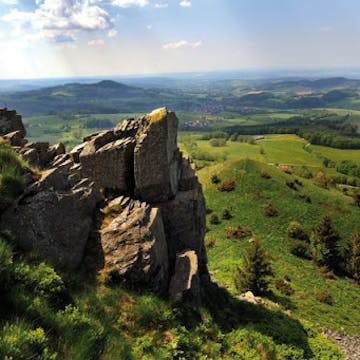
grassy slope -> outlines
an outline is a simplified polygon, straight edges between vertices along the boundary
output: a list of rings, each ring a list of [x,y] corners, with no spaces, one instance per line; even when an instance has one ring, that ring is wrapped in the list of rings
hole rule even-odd
[[[218,225],[209,225],[208,238],[216,239],[216,247],[209,249],[209,267],[214,273],[214,279],[220,283],[231,285],[231,292],[236,293],[231,279],[234,268],[239,262],[248,242],[225,239],[226,227],[240,225],[249,226],[253,232],[253,236],[259,239],[274,258],[277,277],[289,276],[296,293],[290,298],[285,298],[275,291],[279,303],[283,303],[296,317],[308,320],[315,324],[352,333],[359,332],[360,314],[360,288],[355,286],[347,279],[325,280],[320,277],[318,269],[312,262],[300,259],[290,254],[291,239],[287,239],[286,230],[290,221],[300,221],[309,231],[324,213],[331,215],[345,242],[360,223],[360,209],[350,206],[350,199],[335,190],[325,190],[316,186],[309,180],[301,179],[304,185],[297,191],[289,189],[285,184],[286,180],[294,180],[295,176],[285,174],[275,167],[249,160],[234,160],[200,170],[198,174],[204,188],[208,208],[213,209],[221,218],[221,213],[224,208],[232,209],[233,219],[223,221]],[[220,192],[209,180],[212,174],[216,174],[222,179],[235,178],[237,183],[236,191],[228,193]],[[331,306],[320,303],[315,299],[314,293],[315,289],[328,289],[334,297],[335,304]],[[271,218],[264,216],[262,206],[272,203],[279,212],[279,216]],[[274,162],[284,158],[279,153],[286,153],[286,149],[278,148],[278,152],[271,155]],[[299,194],[305,194],[311,197],[312,203],[308,204],[300,198]],[[265,179],[260,176],[261,171],[269,173],[273,179]],[[290,154],[297,158],[295,143]],[[266,146],[266,140],[262,143]]]

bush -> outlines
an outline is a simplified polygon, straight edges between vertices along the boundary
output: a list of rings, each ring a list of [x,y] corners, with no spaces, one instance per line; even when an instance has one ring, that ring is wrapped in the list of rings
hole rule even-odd
[[[333,305],[334,303],[333,297],[332,296],[330,292],[326,290],[316,290],[315,293],[315,297],[318,301],[329,305]]]
[[[274,217],[278,216],[278,212],[272,204],[269,204],[264,207],[264,212],[265,216],[270,217]]]
[[[15,167],[11,167],[10,164],[2,167],[0,176],[0,211],[4,210],[13,203],[16,198],[24,191],[25,185],[25,178],[21,170]]]
[[[230,220],[233,217],[230,211],[231,210],[225,209],[224,208],[222,215],[222,219],[226,220]]]
[[[220,183],[221,180],[220,179],[218,176],[218,175],[215,174],[211,176],[211,181],[213,184],[217,184]]]
[[[215,240],[217,239],[211,238],[206,238],[205,241],[205,245],[207,248],[211,248],[215,247],[217,241]]]
[[[236,184],[236,180],[232,178],[223,181],[218,188],[219,191],[224,192],[230,192],[234,190],[235,190]]]
[[[321,266],[319,269],[320,275],[322,278],[330,280],[330,279],[334,279],[334,275],[333,271],[326,266]]]
[[[48,348],[48,340],[44,331],[41,327],[32,330],[29,326],[19,321],[18,323],[9,325],[8,323],[3,327],[0,333],[0,358],[3,359],[26,360],[30,359],[47,360],[55,360],[57,355],[51,354]]]
[[[215,214],[211,214],[209,221],[211,225],[212,224],[215,225],[220,224],[220,221],[217,215]]]
[[[314,182],[316,185],[325,189],[327,189],[334,184],[334,180],[326,175],[324,172],[321,171],[317,173],[314,179]]]
[[[307,241],[309,240],[309,237],[302,225],[298,222],[294,221],[292,223],[291,221],[287,229],[287,233],[290,238]]]
[[[234,280],[237,290],[241,292],[252,291],[256,295],[267,293],[270,282],[270,277],[274,275],[271,264],[271,258],[261,247],[258,241],[255,240],[246,250],[246,253],[243,259],[243,268],[237,267]]]
[[[214,147],[224,147],[226,144],[226,139],[215,138],[210,140],[210,145]]]
[[[263,170],[260,174],[262,178],[267,179],[271,179],[272,177],[270,174],[264,171]]]
[[[252,235],[252,232],[250,228],[242,226],[238,226],[236,227],[229,227],[226,231],[226,238],[230,239],[241,240],[247,237]]]
[[[286,186],[293,190],[297,191],[298,190],[294,181],[287,180],[286,182]]]
[[[279,290],[281,294],[288,296],[290,296],[294,294],[295,292],[292,287],[291,284],[283,279],[277,279],[275,282],[275,286],[277,290]]]
[[[310,251],[309,244],[301,240],[294,240],[294,241],[291,247],[291,253],[296,256],[302,258],[306,259],[310,259]]]

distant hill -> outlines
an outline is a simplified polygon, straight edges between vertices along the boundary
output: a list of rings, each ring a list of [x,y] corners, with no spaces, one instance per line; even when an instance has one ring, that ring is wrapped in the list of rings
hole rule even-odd
[[[122,111],[146,111],[155,105],[159,106],[163,104],[160,100],[159,91],[147,90],[137,87],[130,86],[117,82],[109,80],[102,80],[102,81],[88,84],[78,83],[71,83],[27,91],[13,92],[4,93],[0,95],[0,104],[9,108],[16,108],[21,113],[27,116],[52,114],[58,112],[67,112],[102,113],[114,113]]]
[[[356,89],[360,88],[360,80],[354,79],[350,79],[342,77],[334,77],[330,78],[324,78],[311,80],[309,79],[287,80],[278,80],[265,83],[261,88],[268,90],[299,90],[297,91],[304,90],[313,91],[328,90],[342,88],[347,88]]]

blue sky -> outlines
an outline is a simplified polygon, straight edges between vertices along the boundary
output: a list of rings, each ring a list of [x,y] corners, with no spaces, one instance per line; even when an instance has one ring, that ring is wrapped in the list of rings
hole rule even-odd
[[[360,0],[131,0],[0,0],[0,78],[21,78],[83,76],[102,76],[153,73],[252,69],[360,67]]]

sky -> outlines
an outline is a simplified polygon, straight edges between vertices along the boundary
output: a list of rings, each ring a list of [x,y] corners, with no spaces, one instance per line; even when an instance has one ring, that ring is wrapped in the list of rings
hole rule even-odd
[[[300,68],[341,68],[360,67],[360,0],[112,0],[0,0],[0,79],[15,78],[43,78],[50,77],[126,75],[228,70]]]

